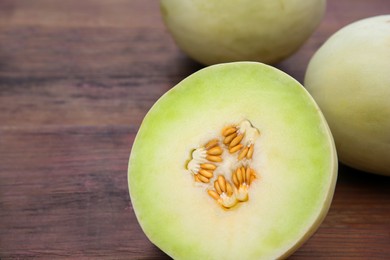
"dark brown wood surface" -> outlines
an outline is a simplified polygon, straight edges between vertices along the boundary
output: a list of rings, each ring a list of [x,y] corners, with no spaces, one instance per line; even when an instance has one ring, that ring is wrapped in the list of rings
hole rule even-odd
[[[182,79],[203,67],[185,56],[176,46],[162,23],[157,1],[147,0],[65,0],[0,0],[0,259],[170,259],[148,241],[137,223],[128,194],[127,181],[127,163],[132,143],[143,116],[159,97]],[[341,165],[334,200],[327,218],[313,237],[290,258],[292,259],[390,259],[390,179],[361,172]],[[327,13],[319,28],[297,53],[276,66],[302,82],[307,64],[312,54],[330,35],[343,26],[358,19],[375,15],[390,13],[390,0],[329,0]]]

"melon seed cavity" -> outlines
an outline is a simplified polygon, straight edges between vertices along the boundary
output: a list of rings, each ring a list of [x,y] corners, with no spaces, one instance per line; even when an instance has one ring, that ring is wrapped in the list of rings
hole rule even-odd
[[[224,209],[230,209],[239,203],[248,201],[249,195],[248,196],[250,185],[258,178],[254,169],[250,167],[254,152],[256,139],[260,136],[260,131],[256,128],[247,120],[244,120],[238,124],[226,126],[222,130],[220,135],[204,144],[204,145],[193,150],[186,166],[189,173],[193,175],[194,181],[204,185],[208,194]]]

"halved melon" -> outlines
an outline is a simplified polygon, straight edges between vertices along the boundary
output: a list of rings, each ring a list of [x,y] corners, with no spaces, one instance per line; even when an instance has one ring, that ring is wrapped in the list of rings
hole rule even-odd
[[[326,121],[313,99],[299,83],[285,73],[264,64],[252,62],[237,62],[210,66],[191,75],[161,97],[147,114],[139,130],[131,152],[128,175],[130,195],[135,214],[144,232],[153,243],[174,259],[273,259],[288,256],[313,234],[324,218],[329,208],[333,194],[337,175],[337,161],[334,143]]]

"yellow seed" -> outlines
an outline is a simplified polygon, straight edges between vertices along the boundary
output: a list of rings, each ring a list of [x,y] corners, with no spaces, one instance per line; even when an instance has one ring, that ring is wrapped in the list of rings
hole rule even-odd
[[[200,182],[200,180],[197,173],[196,175],[195,173],[194,178],[194,179],[196,182]]]
[[[240,168],[238,168],[236,172],[237,176],[237,178],[239,185],[243,183],[243,177],[242,172]]]
[[[243,165],[241,168],[242,179],[242,183],[245,183],[246,182],[245,177],[246,179],[246,169]]]
[[[205,145],[206,150],[207,149],[210,149],[217,145],[218,143],[218,139],[214,139],[210,141]]]
[[[222,194],[222,191],[219,185],[217,180],[215,180],[214,183],[214,187],[218,194]]]
[[[239,144],[229,149],[230,154],[231,153],[234,153],[240,150],[243,146],[242,144]]]
[[[209,183],[211,181],[209,179],[205,177],[200,174],[198,174],[198,177],[201,182],[205,183]]]
[[[227,194],[229,197],[232,196],[233,192],[233,190],[230,183],[228,182],[226,182],[226,190]]]
[[[215,170],[216,168],[217,167],[213,164],[207,163],[203,163],[205,164],[201,164],[200,166],[202,169],[211,170]]]
[[[206,158],[208,161],[215,162],[222,162],[222,158],[219,156],[210,155],[206,156]]]
[[[207,191],[210,196],[216,200],[219,200],[220,198],[219,194],[216,192],[212,190],[209,190]]]
[[[213,177],[213,173],[203,169],[200,169],[199,174],[205,177],[210,179],[211,178]]]
[[[222,191],[222,192],[226,192],[226,183],[225,178],[221,175],[219,175],[217,181],[218,179],[218,183]]]
[[[245,181],[247,184],[251,184],[250,183],[251,169],[252,168],[247,167],[245,174]]]
[[[239,184],[237,176],[237,173],[235,172],[233,172],[232,177],[234,185],[238,188],[239,188]]]
[[[221,155],[223,151],[221,147],[217,146],[216,146],[211,149],[207,151],[207,154],[212,155]]]
[[[226,146],[227,145],[231,143],[233,139],[237,136],[237,133],[234,133],[226,137],[225,138],[223,142]]]
[[[241,171],[242,183],[246,183],[246,171],[245,167],[241,167]]]
[[[224,129],[222,133],[223,136],[225,137],[231,134],[236,132],[238,130],[234,127],[229,127],[225,129]]]
[[[254,144],[251,144],[248,151],[247,156],[246,154],[247,159],[251,159],[253,155],[254,149]]]
[[[248,147],[245,147],[240,153],[238,157],[238,160],[240,160],[244,158],[247,154],[249,149]]]
[[[229,146],[230,148],[235,146],[240,143],[244,136],[243,134],[240,134],[236,136],[231,142]]]

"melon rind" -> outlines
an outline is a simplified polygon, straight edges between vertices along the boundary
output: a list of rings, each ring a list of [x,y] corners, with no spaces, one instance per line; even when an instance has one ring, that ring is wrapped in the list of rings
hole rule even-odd
[[[333,139],[326,122],[314,100],[299,83],[285,73],[264,64],[252,62],[236,62],[211,66],[197,72],[185,79],[160,98],[150,110],[144,119],[134,142],[129,162],[128,180],[131,199],[136,216],[143,230],[151,242],[175,259],[273,259],[287,256],[296,250],[318,227],[328,211],[334,191],[337,173],[337,160]],[[185,168],[185,163],[189,158],[191,150],[202,145],[211,138],[217,137],[224,126],[243,120],[247,119],[262,132],[255,144],[256,148],[252,165],[259,177],[250,187],[249,200],[230,210],[223,210],[205,191],[204,187],[194,182],[192,177]]]

